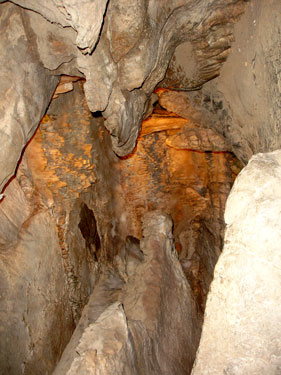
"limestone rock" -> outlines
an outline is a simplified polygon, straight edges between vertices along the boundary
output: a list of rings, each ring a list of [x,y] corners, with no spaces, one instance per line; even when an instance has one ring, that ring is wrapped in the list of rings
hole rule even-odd
[[[143,219],[143,238],[140,245],[144,255],[144,261],[140,263],[135,272],[129,279],[123,289],[121,297],[136,350],[136,359],[140,366],[139,372],[146,374],[185,374],[190,372],[193,362],[200,334],[201,320],[199,311],[194,302],[191,289],[183,273],[175,250],[173,246],[172,229],[172,222],[169,217],[156,211],[147,213]],[[185,322],[181,325],[177,325],[179,321]]]
[[[59,75],[63,71],[65,75],[77,75],[81,76],[81,72],[74,68],[77,63],[76,59],[78,52],[77,48],[74,43],[76,35],[75,31],[71,27],[63,28],[57,24],[49,22],[36,12],[23,11],[23,16],[29,26],[32,33],[36,39],[36,43],[34,46],[36,49],[38,59],[51,75]],[[30,41],[33,46],[34,42]]]
[[[140,39],[146,15],[146,3],[142,0],[131,1],[123,0],[120,1],[116,0],[110,0],[107,14],[108,22],[108,28],[107,33],[110,44],[110,48],[114,61],[117,62],[131,50],[136,42]]]
[[[85,53],[91,53],[93,50],[97,42],[102,24],[104,14],[108,0],[87,0],[78,4],[76,0],[54,0],[46,2],[43,4],[33,0],[13,0],[13,2],[27,9],[32,10],[40,14],[49,21],[53,23],[57,23],[64,27],[70,26],[77,32],[76,45]]]
[[[144,255],[145,250],[130,247],[124,252],[129,236],[140,240],[142,233],[141,222],[146,213],[157,208],[173,217],[174,225],[174,235],[180,263],[174,253],[176,268],[183,278],[187,277],[191,287],[182,287],[189,291],[185,298],[195,300],[199,321],[204,309],[205,297],[212,277],[214,265],[220,253],[224,225],[223,218],[224,204],[234,176],[230,168],[231,155],[177,150],[166,145],[167,136],[176,132],[188,121],[156,107],[155,112],[148,120],[151,124],[140,138],[135,152],[126,158],[120,159],[113,153],[109,135],[103,125],[103,117],[93,117],[88,108],[83,92],[83,81],[73,82],[73,77],[67,77],[73,85],[73,90],[53,100],[36,133],[26,149],[15,178],[5,191],[5,196],[0,205],[0,259],[8,252],[11,260],[15,255],[19,240],[28,236],[35,239],[29,248],[24,241],[22,252],[28,252],[29,257],[35,258],[34,253],[55,241],[57,269],[52,272],[58,272],[63,283],[63,295],[61,299],[66,313],[58,318],[54,309],[44,319],[46,326],[54,321],[65,330],[57,351],[57,331],[50,329],[48,336],[42,336],[31,365],[28,351],[21,352],[21,362],[15,361],[13,372],[18,374],[22,361],[27,363],[25,372],[36,370],[42,350],[53,341],[55,354],[50,356],[46,371],[52,371],[93,289],[95,290],[90,302],[95,313],[91,320],[91,325],[104,310],[115,302],[125,281],[129,283],[137,273],[138,277],[128,293],[122,292],[122,301],[136,296],[136,283],[149,291],[150,273],[145,281],[142,276],[160,262],[165,262],[165,273],[174,284],[173,290],[178,288],[174,276],[174,266],[169,266],[170,258],[163,253],[147,263],[144,259],[153,255]],[[109,285],[118,285],[115,289],[111,287],[108,293],[103,294],[103,282],[98,288],[97,283],[102,265],[117,267],[124,280],[111,275]],[[150,334],[145,327],[156,325],[152,312],[158,309],[155,301],[154,308],[147,306],[150,295],[140,296],[147,311],[147,315],[135,330]],[[12,362],[14,341],[13,336],[8,334],[0,338],[4,354]],[[30,227],[31,217],[43,212],[53,224],[49,230],[46,220],[41,220],[41,227]],[[173,293],[168,289],[164,304],[183,305],[179,289],[175,300],[168,300]],[[28,345],[29,340],[22,325],[18,329],[23,348]],[[20,271],[13,278],[13,284],[25,286],[28,276],[22,280]],[[49,250],[45,250],[41,263],[43,273],[48,262]],[[156,289],[163,281],[153,274],[150,279]],[[48,294],[50,285],[46,279],[40,280],[41,286]],[[32,231],[44,230],[52,240],[47,240]],[[8,261],[5,274],[13,273],[13,261]],[[38,325],[36,320],[29,322],[29,329],[33,332]],[[20,320],[22,309],[17,309],[13,316]],[[156,330],[153,340],[155,347],[160,333]],[[143,341],[150,347],[150,338],[141,335]],[[12,307],[16,304],[11,293],[8,298]],[[9,308],[4,305],[5,314],[9,316]],[[170,349],[165,347],[167,356],[171,356]],[[39,306],[37,310],[38,315],[44,315]],[[172,328],[177,331],[177,321]],[[34,290],[33,298],[38,298]],[[190,355],[188,368],[192,361]],[[135,272],[140,266],[142,271]],[[104,300],[99,294],[106,295]],[[175,310],[175,316],[180,313]]]
[[[280,179],[281,175],[281,152],[277,151],[269,154],[259,154],[253,157],[237,178],[228,200],[226,209],[225,218],[227,225],[224,249],[216,265],[214,277],[208,297],[202,335],[195,365],[192,374],[195,375],[220,374],[224,373],[233,375],[248,374],[252,375],[265,374],[271,375],[279,373],[281,369],[281,343],[280,339],[281,325],[281,300],[280,293],[281,271],[280,242],[281,238],[279,224],[281,205]]]
[[[11,245],[9,249],[1,250],[0,255],[0,294],[1,298],[0,321],[0,361],[1,373],[10,375],[37,373],[47,373],[51,371],[61,353],[61,348],[65,346],[70,337],[73,327],[71,312],[68,302],[68,296],[60,253],[60,248],[56,234],[55,223],[47,211],[41,211],[29,218],[19,232],[19,239],[17,243]]]
[[[95,283],[98,270],[96,263],[99,256],[100,245],[95,220],[87,194],[94,179],[91,152],[91,127],[82,109],[86,102],[79,83],[75,83],[73,92],[67,93],[68,97],[55,99],[50,108],[49,115],[45,117],[35,135],[28,145],[17,169],[17,174],[7,187],[3,198],[0,203],[0,297],[1,301],[0,316],[0,373],[14,374],[51,373],[60,357],[64,348],[68,342]],[[77,117],[70,115],[70,107]]]
[[[53,375],[72,374],[134,374],[169,374],[174,373],[180,375],[190,372],[200,335],[201,320],[192,296],[191,290],[183,273],[173,246],[171,229],[173,224],[168,217],[158,212],[151,212],[146,215],[143,225],[143,231],[144,237],[141,242],[141,249],[144,254],[144,260],[139,259],[134,272],[124,284],[118,275],[107,271],[96,287],[82,316],[81,320]],[[171,307],[173,316],[171,320]]]
[[[239,159],[246,163],[252,155],[261,152],[269,152],[280,148],[280,127],[281,109],[280,105],[281,89],[281,52],[279,46],[281,42],[279,28],[281,21],[281,5],[279,0],[249,2],[245,13],[234,29],[235,41],[232,46],[232,52],[221,72],[220,77],[204,86],[203,92],[206,96],[204,102],[209,109],[217,108],[221,119],[214,124],[215,129],[226,138],[227,142],[233,146],[233,150]]]
[[[230,151],[230,146],[227,146],[223,138],[210,129],[204,129],[197,127],[183,126],[180,132],[174,135],[169,136],[166,141],[167,145],[174,148],[179,149],[187,149],[199,151],[211,151],[215,152]]]
[[[17,242],[20,230],[25,221],[29,218],[32,210],[22,188],[21,187],[18,180],[14,179],[8,186],[6,190],[3,198],[0,205],[0,249],[5,250],[9,247]]]
[[[8,37],[2,37],[1,49],[10,53],[2,55],[1,95],[6,118],[1,121],[6,124],[6,130],[2,132],[6,145],[12,142],[18,147],[9,161],[5,159],[6,150],[1,157],[7,166],[7,172],[0,179],[1,189],[14,172],[20,153],[34,131],[46,109],[58,81],[56,74],[78,75],[86,78],[85,93],[91,111],[103,111],[106,119],[105,125],[112,135],[113,150],[120,156],[126,155],[133,150],[143,120],[150,104],[150,97],[156,85],[164,78],[166,70],[176,47],[181,43],[189,41],[193,43],[195,54],[200,55],[200,83],[219,75],[219,70],[228,53],[232,35],[232,25],[244,11],[244,0],[210,0],[201,4],[196,1],[165,1],[161,5],[156,1],[152,1],[148,4],[143,0],[136,0],[129,3],[103,0],[86,0],[82,4],[74,0],[53,0],[43,4],[33,0],[13,0],[19,7],[7,3],[1,4],[1,22],[4,34],[13,35],[13,40],[17,40],[17,48],[7,48]],[[22,86],[21,95],[5,97],[7,88],[17,82],[17,93]],[[10,17],[9,22],[5,23],[8,9],[20,18],[13,21],[14,17]],[[13,102],[22,103],[21,107],[26,109],[24,114],[19,112]],[[10,123],[12,117],[18,117],[19,126]],[[26,98],[33,99],[33,109],[27,105]],[[25,82],[18,77],[31,77]],[[22,136],[20,128],[25,129]],[[42,17],[42,24],[37,20]],[[21,26],[14,30],[16,24]]]
[[[9,3],[1,4],[0,21],[1,36],[0,44],[0,48],[2,52],[0,56],[0,63],[1,67],[0,76],[0,133],[2,138],[0,152],[0,186],[1,190],[14,173],[23,148],[32,136],[49,103],[58,82],[58,78],[51,76],[48,71],[44,69],[39,60],[35,48],[30,47],[35,37],[32,31],[24,21],[24,11],[20,8]]]
[[[116,302],[108,307],[98,318],[95,323],[90,324],[84,331],[79,343],[75,350],[78,355],[72,363],[67,373],[68,375],[89,374],[102,374],[106,375],[117,374],[131,375],[138,374],[136,362],[134,364],[135,354],[133,344],[130,337],[126,317],[120,302]],[[63,373],[58,370],[53,375]]]
[[[162,110],[157,107],[154,113],[142,124],[143,128],[134,152],[127,157],[120,159],[115,156],[111,149],[109,137],[102,125],[102,119],[95,123],[94,132],[94,161],[97,178],[93,187],[95,196],[94,205],[94,210],[101,236],[105,244],[103,256],[110,260],[116,254],[122,253],[128,236],[141,239],[141,221],[147,211],[159,209],[172,216],[174,224],[174,234],[176,247],[185,273],[190,281],[198,304],[203,312],[206,296],[213,273],[213,269],[222,248],[224,229],[224,222],[223,218],[225,203],[233,181],[239,169],[234,169],[235,159],[230,153],[196,152],[186,149],[177,149],[167,146],[167,140],[171,136],[176,135],[188,120],[181,118]],[[103,152],[103,157],[99,157],[99,152]]]
[[[70,356],[71,363],[86,371],[85,365],[111,366],[112,372],[135,373],[137,361],[146,373],[182,374],[190,372],[200,331],[200,319],[214,268],[222,247],[224,228],[223,214],[226,196],[237,171],[233,171],[234,159],[228,153],[192,152],[185,149],[187,144],[199,151],[226,150],[219,136],[223,137],[245,164],[253,153],[279,148],[280,88],[280,39],[280,1],[248,2],[247,12],[234,32],[236,39],[232,53],[217,80],[200,89],[202,85],[219,74],[233,42],[233,25],[245,9],[245,0],[166,0],[160,1],[55,0],[40,2],[32,0],[0,1],[0,67],[0,134],[2,138],[0,153],[0,192],[14,174],[23,149],[33,135],[49,104],[61,74],[85,79],[84,89],[89,109],[103,114],[112,143],[98,113],[92,117],[81,97],[82,87],[57,98],[24,155],[16,176],[0,197],[0,213],[1,321],[0,354],[4,372],[13,374],[51,372],[77,321],[99,274],[96,261],[118,269],[124,280],[116,272],[101,279],[88,306],[94,312],[90,323],[83,318],[70,346],[72,355],[76,347],[89,362],[77,360],[78,353]],[[219,262],[208,304],[202,341],[194,373],[248,374],[275,373],[280,371],[280,297],[278,293],[280,284],[279,233],[276,224],[280,208],[280,154],[273,154],[254,158],[240,177],[229,201],[226,216],[228,226],[224,253]],[[181,90],[198,90],[193,92],[164,93],[159,104],[177,105],[173,111],[186,118],[174,117],[174,123],[148,121],[135,148],[142,121],[151,111],[151,95],[156,85],[164,78],[168,65],[169,69],[163,84]],[[141,238],[141,219],[155,207],[173,216],[175,241],[180,263],[172,245],[170,220],[164,215],[148,216],[138,259],[131,260],[132,251],[123,257],[125,240],[130,236]],[[98,342],[87,342],[112,318],[112,332],[118,334],[122,348],[119,353],[109,331],[105,333],[114,353],[110,360],[105,352],[97,359]],[[166,147],[167,136],[171,145],[182,149]],[[263,230],[267,226],[273,229],[267,233]],[[201,311],[196,311],[194,297]]]
[[[173,87],[174,89],[191,91],[201,89],[206,82],[216,77],[220,74],[220,69],[230,53],[233,40],[234,42],[233,29],[233,25],[235,21],[244,11],[244,5],[241,1],[236,3],[225,3],[225,8],[218,8],[216,12],[212,14],[202,22],[198,28],[200,31],[197,35],[196,31],[191,39],[188,38],[181,44],[177,46],[168,68],[165,78],[161,84],[162,87]],[[227,25],[224,21],[228,18]]]

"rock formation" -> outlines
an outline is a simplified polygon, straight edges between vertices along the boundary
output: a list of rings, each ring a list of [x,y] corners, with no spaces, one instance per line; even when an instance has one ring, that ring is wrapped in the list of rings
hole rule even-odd
[[[190,372],[199,340],[201,323],[197,313],[197,309],[192,297],[191,289],[185,277],[177,257],[172,238],[172,222],[170,218],[157,212],[150,212],[144,216],[143,231],[144,236],[140,243],[139,251],[143,253],[144,259],[136,262],[125,283],[112,271],[104,275],[94,290],[89,302],[56,370],[53,375],[82,373],[105,374],[166,374],[170,373],[185,374]],[[170,306],[174,306],[172,319]],[[185,323],[179,325],[181,321]]]
[[[232,39],[232,24],[244,11],[244,0],[230,1],[210,0],[203,5],[194,0],[165,2],[160,7],[157,1],[133,1],[128,4],[124,1],[86,0],[82,7],[74,1],[53,1],[48,5],[42,6],[33,1],[15,1],[20,7],[6,2],[1,5],[1,35],[6,36],[1,39],[1,50],[8,52],[1,55],[1,66],[10,68],[2,71],[1,95],[1,108],[6,108],[2,123],[1,134],[6,137],[2,149],[1,160],[5,168],[1,168],[0,185],[1,189],[13,174],[24,146],[33,134],[48,105],[58,80],[57,76],[62,73],[87,78],[84,88],[89,108],[92,112],[103,111],[106,119],[105,125],[111,133],[113,149],[118,155],[126,155],[134,148],[142,120],[148,109],[151,95],[155,87],[164,77],[167,67],[176,47],[181,43],[188,41],[192,44],[196,55],[205,56],[209,64],[202,63],[198,69],[198,80],[194,85],[200,85],[217,75],[220,67],[227,57]],[[4,162],[6,154],[10,153],[13,148],[13,158]],[[8,111],[8,102],[10,108],[15,108],[16,116]],[[10,85],[13,81],[17,89],[13,90]],[[21,61],[19,67],[16,61]]]
[[[225,217],[227,227],[225,237],[224,250],[217,263],[211,290],[208,300],[204,322],[204,326],[193,374],[203,375],[210,374],[275,374],[281,371],[281,341],[280,337],[281,323],[281,312],[280,307],[281,297],[279,289],[281,278],[280,266],[281,262],[279,245],[280,241],[279,223],[275,220],[280,216],[281,202],[279,183],[281,175],[281,151],[265,154],[259,154],[253,157],[237,178],[227,202]]]
[[[125,374],[250,374],[275,374],[280,372],[280,316],[278,286],[280,282],[278,243],[280,152],[270,152],[280,148],[280,30],[280,1],[199,0],[84,0],[51,0],[43,3],[32,0],[0,1],[0,119],[0,279],[0,373],[15,375],[84,373]],[[229,197],[224,221],[225,205],[233,183],[240,174]]]

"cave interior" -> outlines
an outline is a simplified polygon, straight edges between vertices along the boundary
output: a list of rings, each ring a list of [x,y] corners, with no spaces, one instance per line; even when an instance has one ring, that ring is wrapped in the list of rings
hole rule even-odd
[[[125,0],[52,0],[41,2],[30,0],[0,1],[0,135],[2,139],[0,156],[0,373],[10,375],[84,375],[88,374],[121,375],[281,375],[281,233],[280,228],[281,198],[281,0]]]

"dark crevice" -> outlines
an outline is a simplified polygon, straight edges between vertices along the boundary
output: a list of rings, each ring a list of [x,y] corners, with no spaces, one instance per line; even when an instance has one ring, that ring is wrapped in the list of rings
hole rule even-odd
[[[93,211],[90,209],[88,207],[85,203],[83,203],[80,210],[80,221],[78,225],[78,226],[85,241],[86,246],[95,260],[98,260],[101,247],[99,234],[98,233],[96,221]]]

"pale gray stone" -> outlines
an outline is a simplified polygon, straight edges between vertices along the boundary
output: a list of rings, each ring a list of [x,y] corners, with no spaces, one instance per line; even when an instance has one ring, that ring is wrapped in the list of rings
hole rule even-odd
[[[261,152],[269,152],[280,148],[281,112],[280,100],[281,94],[281,49],[277,47],[281,42],[280,28],[281,20],[281,4],[279,0],[270,0],[268,1],[252,1],[248,3],[245,14],[241,17],[241,21],[236,24],[234,31],[235,41],[232,46],[232,51],[218,78],[208,83],[203,90],[209,99],[209,108],[217,109],[220,119],[214,125],[215,129],[222,134],[233,147],[233,150],[239,159],[246,163],[252,155]]]
[[[24,226],[29,230],[21,230],[17,245],[11,243],[9,248],[1,249],[0,254],[0,298],[1,302],[0,317],[0,359],[1,373],[12,375],[38,373],[47,374],[53,366],[61,349],[68,342],[73,323],[70,308],[68,302],[68,295],[60,252],[61,252],[56,234],[56,224],[47,211],[41,212],[28,219]]]
[[[281,151],[277,151],[267,154],[259,154],[253,157],[236,180],[227,202],[225,217],[227,225],[224,249],[215,268],[214,279],[208,296],[202,334],[195,364],[192,375],[223,374],[239,375],[244,374],[254,375],[263,374],[271,375],[279,374],[281,370],[281,296],[280,292],[281,274],[281,260],[280,249],[281,233],[280,229],[281,195],[280,183],[281,179]]]
[[[9,179],[14,173],[23,148],[33,135],[51,99],[53,93],[58,82],[58,78],[51,75],[41,64],[36,51],[36,43],[32,49],[31,47],[35,42],[35,35],[32,30],[24,20],[24,12],[21,8],[9,3],[1,4],[0,21],[0,28],[1,32],[0,45],[1,52],[0,57],[0,134],[1,138],[0,159],[0,189],[2,189]]]
[[[88,374],[111,374],[138,375],[136,364],[134,361],[135,354],[133,345],[131,341],[126,318],[124,311],[120,302],[115,302],[106,309],[98,318],[95,323],[90,324],[85,330],[75,351],[78,355],[73,361],[70,368],[67,372],[67,375]],[[55,371],[54,375],[59,372]]]
[[[81,2],[77,2],[77,0],[55,0],[40,2],[33,0],[12,0],[12,2],[28,10],[32,10],[40,14],[49,21],[53,23],[56,23],[64,27],[70,26],[77,32],[76,43],[79,48],[85,53],[91,53],[96,45],[103,22],[103,18],[108,0],[88,0]]]

